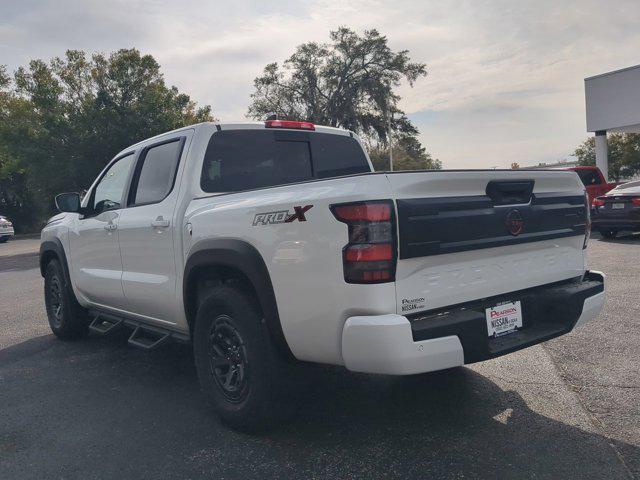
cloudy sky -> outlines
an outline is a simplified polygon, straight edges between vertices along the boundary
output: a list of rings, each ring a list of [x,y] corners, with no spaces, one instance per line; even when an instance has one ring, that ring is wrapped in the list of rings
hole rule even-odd
[[[190,94],[197,102],[212,105],[215,116],[224,121],[244,119],[254,79],[268,62],[285,60],[297,45],[309,41],[327,41],[329,31],[342,24],[360,30],[375,27],[387,36],[392,49],[408,49],[413,60],[428,64],[429,75],[413,87],[401,87],[402,107],[419,128],[424,146],[448,168],[507,166],[514,161],[524,166],[566,158],[585,137],[584,77],[640,63],[640,0],[523,1],[515,0],[426,1],[315,0],[211,1],[142,0],[138,1],[4,0],[0,20],[0,62],[12,70],[34,58],[52,58],[71,48],[105,52],[132,46],[152,55],[161,63],[167,82]]]

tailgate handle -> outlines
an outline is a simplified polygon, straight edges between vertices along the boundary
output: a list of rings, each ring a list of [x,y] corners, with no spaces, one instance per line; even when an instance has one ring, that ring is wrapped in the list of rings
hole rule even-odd
[[[488,183],[486,189],[486,195],[490,197],[496,205],[524,204],[528,204],[531,199],[534,186],[534,180],[519,180],[515,181],[499,180],[495,180]]]

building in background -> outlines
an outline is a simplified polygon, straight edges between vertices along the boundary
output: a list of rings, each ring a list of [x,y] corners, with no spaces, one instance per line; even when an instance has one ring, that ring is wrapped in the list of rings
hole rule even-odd
[[[587,131],[595,134],[596,164],[606,177],[608,170],[608,159],[607,132],[640,133],[640,65],[590,77],[585,79],[586,115]]]

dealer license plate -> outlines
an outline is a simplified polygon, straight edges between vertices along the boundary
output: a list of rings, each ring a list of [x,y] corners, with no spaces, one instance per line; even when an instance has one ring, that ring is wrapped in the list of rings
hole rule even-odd
[[[506,302],[486,309],[486,315],[487,329],[489,337],[497,337],[508,334],[513,333],[522,327],[522,310],[520,301]]]
[[[625,204],[623,203],[613,203],[612,205],[612,209],[623,209],[625,208]]]

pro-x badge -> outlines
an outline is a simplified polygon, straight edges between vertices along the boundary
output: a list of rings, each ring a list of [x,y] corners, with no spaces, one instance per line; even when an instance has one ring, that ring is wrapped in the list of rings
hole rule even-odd
[[[308,205],[304,206],[293,206],[294,212],[292,213],[288,210],[282,210],[255,214],[252,224],[253,226],[274,224],[289,223],[293,222],[296,220],[303,222],[307,221],[305,213],[313,207],[313,205]]]

